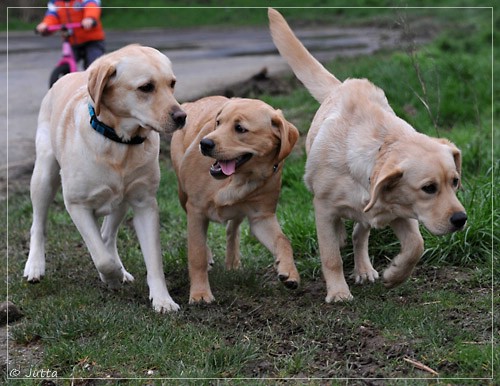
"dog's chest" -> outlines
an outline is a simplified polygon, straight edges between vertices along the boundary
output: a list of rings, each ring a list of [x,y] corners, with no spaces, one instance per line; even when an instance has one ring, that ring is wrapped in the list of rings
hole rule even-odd
[[[219,206],[211,205],[207,211],[207,217],[212,221],[224,224],[228,221],[233,219],[237,217],[242,217],[242,208],[234,206],[225,206],[221,207]]]
[[[158,181],[149,174],[132,173],[124,176],[118,173],[109,171],[99,173],[95,172],[91,175],[84,176],[77,174],[73,174],[69,179],[65,185],[65,199],[73,204],[84,205],[93,209],[94,213],[98,216],[104,216],[113,212],[120,206],[125,203],[135,206],[139,206],[154,197]]]

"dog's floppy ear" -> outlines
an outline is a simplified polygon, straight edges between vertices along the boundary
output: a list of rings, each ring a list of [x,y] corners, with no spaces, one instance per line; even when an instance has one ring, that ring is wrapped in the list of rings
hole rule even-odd
[[[456,169],[459,175],[461,176],[461,167],[462,161],[461,152],[453,143],[448,140],[444,138],[435,138],[436,141],[448,147],[451,151],[454,161]],[[459,179],[459,189],[461,186],[461,182]]]
[[[281,111],[277,109],[275,114],[272,118],[272,125],[279,130],[279,135],[281,142],[279,151],[278,156],[278,162],[280,162],[288,156],[292,150],[299,136],[299,132],[297,128],[292,124],[285,119]]]
[[[379,198],[382,191],[388,189],[389,189],[393,186],[400,180],[403,175],[403,171],[401,167],[396,165],[392,162],[386,161],[382,166],[380,170],[375,169],[372,175],[370,183],[370,199],[368,203],[364,209],[364,212],[368,212]]]
[[[94,62],[91,68],[89,68],[88,83],[88,92],[93,101],[96,115],[99,115],[100,109],[101,100],[104,89],[110,77],[116,73],[116,69],[115,64],[111,62],[105,58],[101,58],[98,62]]]

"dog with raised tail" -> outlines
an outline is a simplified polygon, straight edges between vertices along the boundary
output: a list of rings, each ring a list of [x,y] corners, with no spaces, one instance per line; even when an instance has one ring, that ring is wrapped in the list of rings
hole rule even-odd
[[[371,228],[391,227],[401,243],[401,250],[382,274],[386,287],[393,287],[402,283],[409,277],[424,251],[424,242],[419,230],[419,221],[434,235],[442,235],[463,229],[467,220],[466,211],[455,195],[461,184],[461,151],[447,139],[429,137],[416,131],[413,127],[395,114],[382,90],[366,79],[348,79],[342,82],[323,67],[308,51],[296,37],[281,14],[270,7],[268,14],[272,38],[281,55],[288,63],[297,77],[320,104],[307,135],[306,144],[307,160],[304,180],[314,197],[315,218],[323,273],[327,288],[326,302],[350,300],[352,296],[344,276],[340,250],[346,235],[343,219],[351,219],[356,223],[352,235],[355,265],[353,275],[356,283],[373,282],[380,276],[371,263],[368,253],[368,241]]]

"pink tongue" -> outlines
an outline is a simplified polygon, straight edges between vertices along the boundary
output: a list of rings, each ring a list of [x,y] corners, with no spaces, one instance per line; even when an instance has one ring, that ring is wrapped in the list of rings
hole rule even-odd
[[[219,161],[222,171],[225,175],[229,176],[233,174],[234,174],[236,166],[236,162],[235,160],[232,160],[228,161]]]

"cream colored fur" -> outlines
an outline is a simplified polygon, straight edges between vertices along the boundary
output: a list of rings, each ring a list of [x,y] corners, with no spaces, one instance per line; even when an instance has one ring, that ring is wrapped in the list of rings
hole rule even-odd
[[[432,138],[417,132],[406,122],[394,114],[382,90],[365,79],[348,79],[342,82],[329,73],[305,48],[295,36],[283,17],[275,10],[269,9],[270,30],[276,47],[308,90],[321,104],[312,122],[306,141],[307,160],[304,180],[313,194],[318,238],[323,273],[327,286],[326,302],[348,300],[353,298],[344,276],[340,249],[345,239],[344,218],[356,221],[353,236],[355,268],[353,275],[356,283],[376,280],[379,275],[372,265],[368,253],[368,239],[371,228],[391,227],[401,243],[401,250],[383,273],[384,283],[389,287],[399,285],[408,278],[424,251],[424,243],[419,231],[419,220],[432,234],[441,235],[462,229],[466,220],[465,210],[456,196],[461,176],[461,154],[458,148],[447,140]]]
[[[65,206],[84,240],[101,279],[113,288],[133,280],[133,276],[126,271],[117,252],[116,241],[118,228],[130,206],[134,212],[134,224],[145,260],[150,296],[154,310],[160,312],[177,310],[179,306],[171,299],[165,283],[159,237],[159,218],[156,197],[160,176],[158,159],[159,149],[159,132],[171,132],[181,127],[186,116],[172,94],[175,80],[169,59],[154,48],[131,45],[99,58],[84,72],[68,74],[56,82],[43,99],[39,115],[36,137],[36,160],[31,183],[31,194],[33,206],[33,223],[31,229],[30,250],[24,273],[28,281],[37,282],[45,275],[45,238],[48,207],[61,183]],[[138,135],[147,138],[141,145],[130,145],[114,142],[98,133],[91,127],[88,106],[91,102],[100,121],[115,129],[117,135],[126,140]],[[106,216],[99,231],[97,220],[101,216]]]

